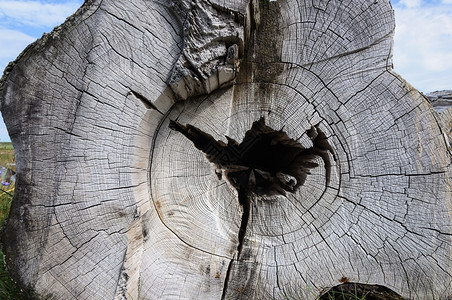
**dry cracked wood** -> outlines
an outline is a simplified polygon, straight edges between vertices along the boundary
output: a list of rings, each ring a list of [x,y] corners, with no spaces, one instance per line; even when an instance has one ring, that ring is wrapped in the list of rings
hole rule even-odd
[[[452,297],[452,228],[450,147],[452,112],[436,113],[426,99],[392,70],[393,12],[388,0],[332,1],[256,0],[246,1],[88,0],[77,13],[50,34],[28,47],[7,69],[1,83],[1,109],[16,151],[17,170],[16,195],[2,238],[8,268],[18,284],[36,297],[58,299],[248,299],[312,298],[345,276],[352,281],[386,286],[406,297]]]

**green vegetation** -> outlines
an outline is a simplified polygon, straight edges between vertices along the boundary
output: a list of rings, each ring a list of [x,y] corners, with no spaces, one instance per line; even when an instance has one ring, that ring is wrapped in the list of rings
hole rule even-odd
[[[7,271],[3,262],[4,260],[4,256],[2,252],[0,252],[0,261],[1,259],[0,268],[0,299],[11,300],[19,300],[24,299],[20,291],[16,286],[10,277]]]
[[[0,165],[6,167],[7,167],[15,171],[15,161],[14,152],[13,148],[12,143],[4,142],[0,142]]]
[[[0,299],[11,300],[17,300],[24,299],[19,290],[14,283],[10,277],[5,267],[4,260],[4,255],[0,250]],[[2,188],[0,191],[0,226],[2,225],[9,213],[10,207],[12,200],[12,196],[14,192],[14,187],[10,187],[9,189],[5,190]]]
[[[8,189],[0,188],[0,226],[2,225],[4,221],[7,217],[9,213],[10,207],[12,200],[12,196],[14,192],[14,187]]]
[[[3,150],[13,150],[13,147],[11,142],[0,142],[0,149]]]
[[[10,277],[5,267],[4,260],[4,255],[0,250],[0,299],[11,300],[19,300],[24,299],[20,291],[16,286]],[[12,184],[8,186],[0,185],[0,227],[2,226],[4,221],[7,217],[9,213],[12,200],[14,192],[14,187]],[[15,164],[14,151],[11,143],[0,142],[0,166],[7,167],[15,171]]]
[[[12,184],[7,186],[3,185],[0,185],[0,227],[8,215],[14,192],[14,187]],[[12,143],[0,142],[0,165],[11,169],[15,172],[15,161],[14,152],[13,148]]]

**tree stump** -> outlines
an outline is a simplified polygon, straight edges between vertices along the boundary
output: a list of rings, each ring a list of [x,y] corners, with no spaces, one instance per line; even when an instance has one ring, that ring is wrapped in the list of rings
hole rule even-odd
[[[452,112],[435,113],[427,99],[392,70],[393,12],[389,1],[305,1],[281,0],[221,1],[215,0],[111,1],[91,0],[86,3],[62,25],[27,48],[14,63],[9,65],[1,82],[1,109],[16,152],[17,171],[15,195],[10,215],[3,231],[3,248],[11,275],[31,297],[57,299],[256,299],[314,298],[346,277],[355,282],[388,287],[404,297],[432,298],[452,296],[450,147]]]

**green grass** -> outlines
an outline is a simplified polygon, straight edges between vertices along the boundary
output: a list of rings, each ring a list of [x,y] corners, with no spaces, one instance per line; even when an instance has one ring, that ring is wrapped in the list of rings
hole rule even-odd
[[[15,161],[14,150],[12,144],[13,143],[1,142],[0,143],[0,165],[11,169],[16,172],[15,165]]]
[[[9,186],[7,187],[0,185],[0,227],[8,215],[12,199],[14,192],[14,186]],[[11,143],[4,142],[0,142],[0,166],[7,167],[15,171],[15,160],[13,147]]]
[[[14,193],[14,187],[7,189],[0,188],[0,227],[9,214],[9,212],[12,200],[12,196]]]
[[[0,250],[0,299],[9,300],[20,300],[24,299],[20,291],[16,286],[10,277],[5,267],[4,260],[4,255]],[[0,186],[0,227],[2,226],[4,221],[8,217],[13,196],[14,192],[14,186],[7,186],[9,187]],[[11,143],[0,142],[0,165],[7,167],[15,171],[15,160],[13,147]]]
[[[6,269],[5,270],[4,260],[4,256],[2,252],[0,250],[0,261],[1,259],[0,268],[0,299],[9,300],[20,300],[24,299],[20,291],[16,286],[10,277]]]
[[[16,286],[10,277],[5,267],[4,260],[4,255],[0,250],[0,299],[11,300],[19,300],[24,299],[20,291]],[[10,188],[6,190],[2,189],[0,192],[0,227],[4,221],[7,217],[9,213],[10,207],[12,200],[12,196],[14,193],[14,187],[10,187]]]
[[[13,147],[11,142],[0,142],[0,149],[3,150],[13,150]]]

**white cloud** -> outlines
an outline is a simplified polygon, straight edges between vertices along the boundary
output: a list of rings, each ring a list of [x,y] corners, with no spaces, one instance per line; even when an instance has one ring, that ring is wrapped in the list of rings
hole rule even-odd
[[[28,45],[36,40],[36,38],[16,30],[6,29],[0,27],[0,45],[2,45],[0,48],[0,76],[2,75],[4,70],[9,62],[15,59],[25,48]]]
[[[394,6],[396,21],[395,46],[394,53],[394,63],[395,71],[400,74],[415,87],[425,92],[442,89],[452,89],[452,5],[439,5],[431,6],[423,5],[410,7],[399,4]]]
[[[16,57],[27,45],[36,40],[36,38],[16,30],[6,29],[0,27],[0,44],[5,46],[0,47],[0,59],[10,59]]]
[[[401,4],[406,6],[407,7],[419,7],[421,4],[421,0],[400,0],[400,2]]]
[[[47,3],[40,1],[0,1],[0,18],[10,18],[14,22],[22,24],[40,27],[47,26],[55,26],[60,24],[80,6],[80,1],[68,1],[61,3]]]
[[[0,45],[0,76],[2,76],[4,70],[9,62],[15,59],[27,45],[31,43],[36,40],[36,38],[16,30],[6,29],[0,27]],[[2,118],[0,118],[0,142],[10,141],[5,125]]]
[[[0,125],[1,123],[0,130],[0,142],[7,142],[11,141],[5,125],[4,125],[2,116],[0,114]]]

